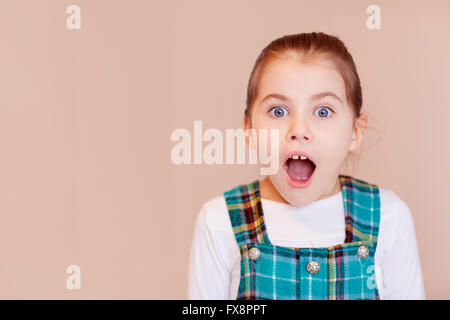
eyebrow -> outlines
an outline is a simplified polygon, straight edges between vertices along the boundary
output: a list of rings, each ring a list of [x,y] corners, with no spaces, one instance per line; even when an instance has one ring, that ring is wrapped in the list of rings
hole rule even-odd
[[[320,99],[328,96],[333,98],[337,100],[342,104],[344,104],[341,98],[333,92],[328,91],[326,92],[322,92],[315,94],[311,96],[310,100],[318,100]],[[283,95],[275,93],[272,93],[267,95],[260,101],[263,102],[266,100],[271,98],[275,98],[283,101],[287,101],[287,102],[291,101],[289,98]]]

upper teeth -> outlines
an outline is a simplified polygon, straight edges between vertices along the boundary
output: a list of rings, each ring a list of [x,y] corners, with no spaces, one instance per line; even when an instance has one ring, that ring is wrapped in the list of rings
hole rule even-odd
[[[291,156],[290,157],[290,158],[295,159],[299,159],[299,156],[297,155],[293,155]],[[307,158],[307,157],[302,155],[301,157],[300,155],[300,159],[302,160],[306,160]]]

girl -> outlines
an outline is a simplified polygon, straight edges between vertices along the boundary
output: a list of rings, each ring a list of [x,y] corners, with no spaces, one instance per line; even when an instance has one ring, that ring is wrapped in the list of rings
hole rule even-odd
[[[393,191],[351,176],[340,174],[344,162],[361,144],[367,125],[367,116],[361,113],[362,97],[360,82],[353,59],[343,43],[336,37],[322,33],[311,32],[284,36],[271,42],[258,57],[249,80],[244,121],[245,129],[279,129],[279,171],[261,180],[237,186],[210,200],[203,205],[197,219],[190,254],[188,288],[188,299],[425,299],[423,281],[413,221],[409,208]],[[249,136],[246,142],[254,143]]]

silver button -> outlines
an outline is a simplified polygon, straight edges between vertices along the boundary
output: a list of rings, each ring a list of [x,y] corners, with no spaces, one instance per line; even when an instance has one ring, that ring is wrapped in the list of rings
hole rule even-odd
[[[318,262],[314,261],[310,261],[307,265],[306,268],[308,272],[312,274],[316,274],[320,269],[320,264]]]
[[[254,247],[249,250],[248,255],[251,260],[256,261],[260,256],[260,250],[258,248]]]
[[[367,257],[369,254],[369,250],[367,246],[366,246],[363,245],[358,248],[358,252],[357,252],[359,257],[363,259]]]

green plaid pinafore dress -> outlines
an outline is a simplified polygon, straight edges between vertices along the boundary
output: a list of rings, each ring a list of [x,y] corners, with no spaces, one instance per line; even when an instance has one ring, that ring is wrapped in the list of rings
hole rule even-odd
[[[241,257],[241,273],[237,299],[379,299],[375,276],[374,257],[377,243],[380,215],[380,202],[378,186],[346,175],[339,175],[345,213],[345,242],[330,247],[312,248],[296,248],[273,245],[268,238],[260,199],[259,180],[238,186],[223,193],[225,198],[235,237],[240,249]]]

